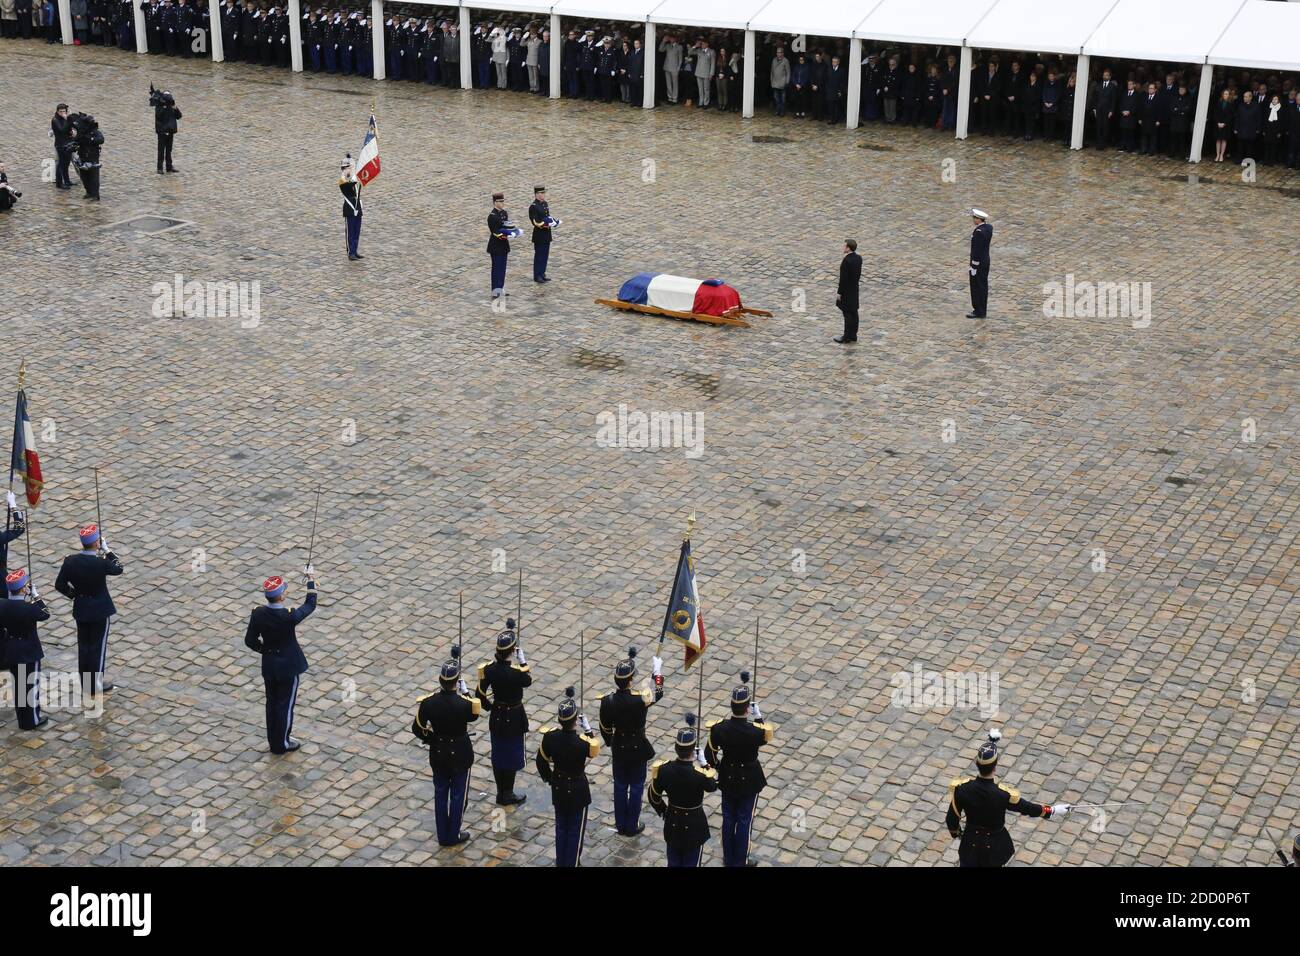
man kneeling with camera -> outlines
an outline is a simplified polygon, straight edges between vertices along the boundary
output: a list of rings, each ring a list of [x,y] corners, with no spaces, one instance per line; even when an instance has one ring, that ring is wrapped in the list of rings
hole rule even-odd
[[[22,195],[20,191],[16,190],[8,181],[5,164],[0,161],[0,212],[5,212],[10,210]]]

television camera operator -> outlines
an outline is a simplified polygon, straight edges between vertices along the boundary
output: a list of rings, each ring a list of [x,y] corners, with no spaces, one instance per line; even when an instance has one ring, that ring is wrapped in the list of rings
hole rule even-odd
[[[182,117],[182,113],[176,106],[174,97],[169,91],[157,90],[151,84],[149,102],[155,113],[155,130],[157,138],[157,173],[161,174],[177,172],[172,161],[173,139],[178,130],[178,122]]]

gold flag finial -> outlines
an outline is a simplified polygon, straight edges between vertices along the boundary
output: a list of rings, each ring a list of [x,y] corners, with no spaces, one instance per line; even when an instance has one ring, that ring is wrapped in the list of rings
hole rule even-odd
[[[25,380],[25,373],[26,363],[24,358],[20,363],[20,367],[18,373],[18,387],[20,390],[24,388]]]
[[[687,528],[683,539],[689,541],[696,521],[696,513],[693,509],[688,519]]]

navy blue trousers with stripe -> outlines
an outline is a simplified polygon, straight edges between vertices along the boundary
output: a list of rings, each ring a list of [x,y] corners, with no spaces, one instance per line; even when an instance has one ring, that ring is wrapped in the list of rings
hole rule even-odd
[[[299,680],[296,676],[290,679],[264,677],[266,692],[266,727],[268,744],[272,753],[281,754],[286,752],[291,735],[294,709]]]
[[[646,763],[642,762],[628,766],[622,765],[616,761],[613,765],[613,782],[614,788],[613,801],[616,831],[629,835],[635,831],[639,823],[646,777]]]
[[[675,849],[669,844],[667,850],[667,866],[671,868],[699,868],[702,859],[703,845],[685,850]]]
[[[556,840],[556,867],[579,867],[586,827],[588,808],[584,807],[578,810],[565,811],[555,808]]]
[[[725,867],[743,867],[747,863],[753,817],[758,795],[754,794],[741,797],[723,795],[721,802],[722,816],[721,843]]]
[[[94,675],[93,691],[98,692],[103,679],[103,674],[106,668],[106,655],[111,619],[90,622],[77,621],[78,654],[79,670],[83,684],[87,683],[87,675]]]
[[[433,779],[435,790],[435,820],[439,845],[448,846],[453,845],[458,841],[464,812],[468,801],[470,768],[463,771],[448,773],[433,771]]]
[[[39,661],[32,663],[19,663],[8,668],[12,679],[16,714],[19,728],[25,730],[33,730],[42,718],[40,707],[39,683],[41,666]]]

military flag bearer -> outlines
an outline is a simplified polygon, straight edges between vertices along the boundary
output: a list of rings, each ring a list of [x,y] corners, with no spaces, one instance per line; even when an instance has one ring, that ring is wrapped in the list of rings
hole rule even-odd
[[[741,671],[740,684],[733,689],[730,700],[732,717],[711,722],[708,727],[708,744],[705,753],[708,764],[717,768],[723,819],[721,839],[725,867],[739,867],[753,865],[748,858],[752,823],[758,796],[767,783],[758,755],[760,748],[772,742],[775,727],[764,720],[752,693],[749,671]]]
[[[316,610],[317,590],[313,567],[309,564],[305,567],[306,593],[304,605],[291,609],[284,606],[287,584],[280,575],[267,578],[262,587],[267,604],[251,611],[244,641],[245,645],[261,655],[261,669],[266,691],[266,731],[270,752],[278,755],[299,750],[301,745],[291,734],[300,675],[308,670],[308,663],[296,639],[296,626]]]
[[[629,648],[627,659],[619,662],[614,669],[615,690],[600,697],[598,720],[601,734],[611,753],[614,794],[613,801],[616,831],[623,836],[636,836],[646,829],[639,819],[644,794],[647,765],[656,752],[644,733],[649,708],[662,698],[663,690],[657,684],[652,694],[649,690],[632,690],[631,685],[636,673],[636,648]],[[657,673],[662,664],[656,656],[653,667]]]
[[[8,564],[8,549],[9,543],[22,536],[25,531],[22,512],[18,509],[16,497],[13,492],[9,490],[7,497],[8,513],[10,517],[10,524],[4,530],[0,530],[0,574],[7,574]]]
[[[469,723],[478,719],[481,709],[480,702],[470,695],[462,678],[458,652],[453,647],[453,658],[442,665],[439,675],[440,691],[420,698],[417,712],[411,727],[412,733],[429,747],[429,758],[435,790],[435,819],[438,843],[444,847],[456,846],[469,840],[470,834],[460,828],[468,800],[470,771],[474,760],[473,746],[467,729]]]
[[[707,815],[703,807],[704,794],[718,790],[717,773],[707,766],[700,750],[696,724],[696,715],[687,713],[686,726],[678,731],[675,742],[676,761],[658,761],[653,767],[649,795],[650,804],[663,819],[668,867],[694,867],[700,866],[703,847],[711,836]]]
[[[98,524],[90,524],[80,528],[79,535],[82,550],[65,558],[55,582],[55,589],[73,602],[72,611],[77,627],[79,670],[89,696],[113,690],[113,683],[104,679],[111,617],[117,613],[107,586],[107,577],[121,575],[125,568],[103,539]]]
[[[496,802],[503,806],[522,804],[527,796],[514,793],[515,775],[526,766],[525,737],[529,728],[522,692],[532,684],[532,677],[522,648],[519,644],[515,619],[508,618],[504,629],[495,638],[495,659],[478,668],[478,683],[475,694],[482,708],[490,712],[489,727],[492,766],[497,788]]]
[[[556,867],[578,867],[580,863],[591,797],[589,783],[585,770],[586,762],[599,754],[600,744],[574,698],[574,687],[565,688],[565,697],[557,708],[559,728],[544,727],[536,759],[538,774],[551,788],[556,825]]]
[[[8,574],[5,579],[7,600],[0,602],[0,658],[11,674],[18,726],[23,730],[35,730],[48,723],[48,718],[42,714],[40,704],[40,676],[43,651],[38,634],[38,624],[51,616],[36,591],[35,583],[29,581],[27,570],[19,569]]]
[[[953,779],[950,786],[950,799],[945,818],[948,830],[954,838],[960,838],[959,858],[961,867],[1000,867],[1009,861],[1014,853],[1014,846],[1004,822],[1008,810],[1030,817],[1055,818],[1064,816],[1071,808],[1069,804],[1044,805],[1024,800],[1018,791],[999,785],[995,779],[999,754],[997,743],[1001,738],[1000,730],[991,730],[986,743],[979,748],[975,759],[979,776]],[[967,827],[961,829],[961,815],[965,813]]]
[[[346,248],[349,261],[355,261],[364,258],[359,252],[359,238],[361,230],[363,212],[361,190],[361,184],[354,175],[352,157],[348,154],[340,165],[340,177],[338,185],[343,197],[343,213],[346,229]]]

